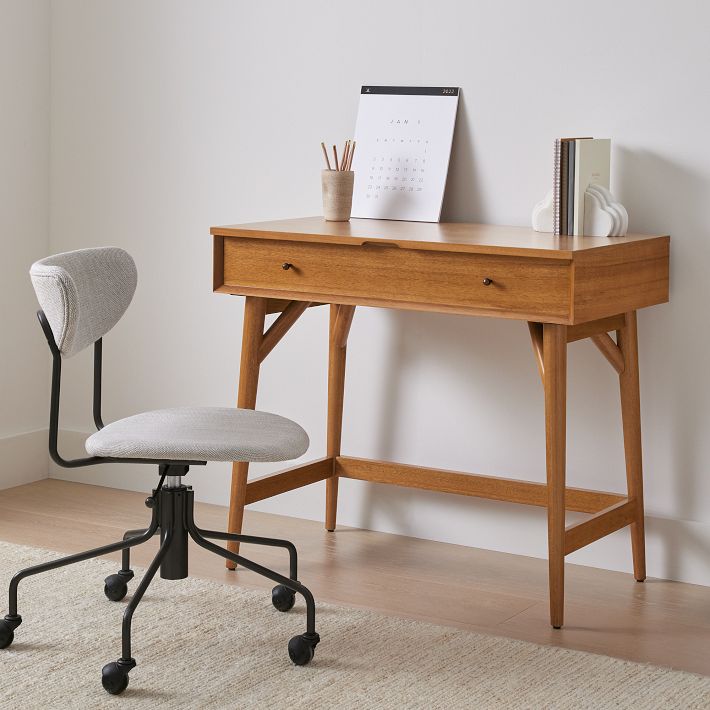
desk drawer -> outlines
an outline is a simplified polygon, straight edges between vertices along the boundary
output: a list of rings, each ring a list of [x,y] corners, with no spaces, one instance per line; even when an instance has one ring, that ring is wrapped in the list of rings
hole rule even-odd
[[[570,262],[564,260],[540,259],[409,249],[371,244],[355,245],[311,243],[256,238],[224,237],[222,290],[229,292],[305,300],[315,300],[440,311],[465,312],[495,311],[498,316],[516,318],[537,318],[566,323],[570,315]]]

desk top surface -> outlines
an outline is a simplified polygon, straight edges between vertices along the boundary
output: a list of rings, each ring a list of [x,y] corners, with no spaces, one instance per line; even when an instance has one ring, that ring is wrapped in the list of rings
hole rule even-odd
[[[432,223],[361,219],[352,219],[348,222],[327,222],[322,216],[213,227],[211,235],[260,238],[338,244],[388,243],[403,248],[545,257],[555,259],[571,259],[576,254],[599,249],[622,249],[634,244],[657,240],[669,241],[668,235],[651,235],[629,234],[623,237],[590,237],[556,236],[537,232],[528,227],[501,226],[469,223]]]

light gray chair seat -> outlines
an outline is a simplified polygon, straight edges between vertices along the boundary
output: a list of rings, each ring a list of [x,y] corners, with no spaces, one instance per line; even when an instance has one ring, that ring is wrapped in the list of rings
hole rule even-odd
[[[299,458],[307,449],[310,442],[306,433],[296,422],[274,414],[246,409],[208,407],[184,407],[150,411],[125,418],[109,424],[88,438],[85,448],[90,455],[114,458],[139,458],[184,461],[233,461],[272,462]]]

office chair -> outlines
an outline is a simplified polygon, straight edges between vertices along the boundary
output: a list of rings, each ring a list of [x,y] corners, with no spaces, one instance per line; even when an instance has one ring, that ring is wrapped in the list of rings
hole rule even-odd
[[[102,668],[102,685],[110,694],[120,694],[128,686],[128,674],[136,665],[131,646],[131,626],[134,612],[158,570],[163,579],[177,580],[188,577],[188,536],[202,547],[277,583],[272,592],[272,603],[277,610],[285,612],[293,608],[296,592],[302,595],[306,604],[306,632],[289,640],[288,653],[294,665],[309,664],[320,639],[315,629],[315,603],[311,592],[297,580],[297,550],[290,541],[199,529],[194,520],[194,495],[191,487],[181,482],[191,466],[205,465],[207,461],[250,461],[273,462],[297,458],[307,451],[309,440],[304,430],[292,421],[270,413],[228,408],[189,407],[150,411],[104,425],[101,413],[102,337],[112,329],[130,305],[137,283],[136,266],[129,253],[115,247],[85,249],[51,256],[33,264],[30,273],[41,309],[37,314],[53,358],[48,452],[58,465],[70,468],[116,462],[158,465],[159,482],[145,502],[151,512],[151,521],[146,529],[127,531],[121,541],[18,571],[9,586],[9,612],[0,622],[0,648],[9,647],[23,618],[18,614],[17,593],[19,583],[26,577],[121,550],[123,568],[105,579],[105,596],[116,603],[125,597],[134,572],[130,569],[130,549],[160,534],[160,547],[123,613],[121,658]],[[62,358],[74,355],[94,343],[93,416],[97,431],[85,441],[88,457],[66,461],[58,452],[60,389]],[[289,578],[212,543],[212,539],[286,548],[290,556]]]

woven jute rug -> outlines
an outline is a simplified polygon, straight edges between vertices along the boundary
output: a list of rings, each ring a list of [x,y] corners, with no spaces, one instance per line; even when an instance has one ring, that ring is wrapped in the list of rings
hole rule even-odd
[[[366,710],[398,708],[575,708],[710,708],[710,678],[590,654],[478,634],[326,604],[318,604],[318,630],[322,639],[311,665],[295,668],[287,657],[287,640],[305,629],[304,606],[299,601],[289,614],[273,609],[268,591],[247,590],[204,580],[154,581],[134,617],[133,646],[138,666],[131,672],[129,688],[120,696],[109,696],[100,685],[101,666],[119,657],[121,616],[125,602],[111,603],[103,595],[103,577],[116,571],[115,562],[94,560],[26,579],[20,585],[20,611],[24,620],[11,647],[0,651],[0,708],[93,708],[304,708],[313,709],[356,708]],[[52,552],[0,543],[0,608],[5,614],[7,582],[16,570],[58,556]]]

